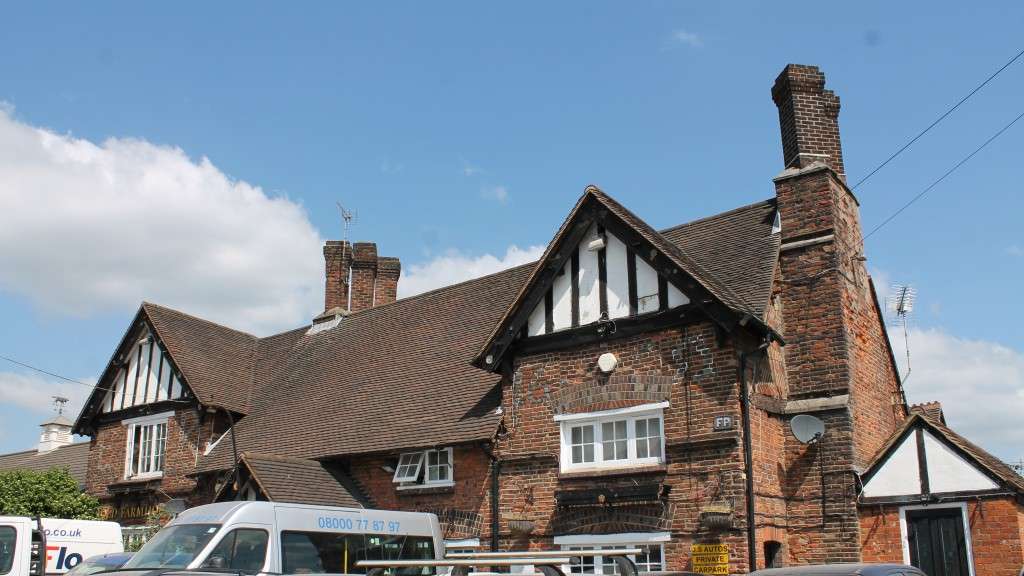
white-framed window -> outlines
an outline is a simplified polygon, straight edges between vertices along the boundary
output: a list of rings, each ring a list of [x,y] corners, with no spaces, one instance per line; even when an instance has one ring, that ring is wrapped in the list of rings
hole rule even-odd
[[[653,533],[633,533],[589,535],[555,536],[554,544],[569,552],[576,550],[600,550],[604,549],[637,548],[643,550],[640,554],[628,556],[636,563],[639,572],[665,571],[664,543],[670,541],[670,534],[666,532],[657,532]],[[576,557],[574,564],[564,567],[565,574],[588,574],[605,575],[618,574],[618,569],[611,557],[598,556],[586,557]]]
[[[453,486],[453,452],[451,447],[405,453],[401,454],[392,482],[399,484],[398,489],[428,486]]]
[[[124,420],[122,422],[126,427],[127,440],[126,445],[125,479],[159,477],[163,475],[167,433],[167,422],[174,412],[166,412],[159,414]]]
[[[554,417],[561,425],[561,468],[562,472],[593,469],[626,467],[640,465],[660,464],[664,462],[664,435],[663,412],[669,403],[663,402],[628,408],[583,414],[561,415]]]

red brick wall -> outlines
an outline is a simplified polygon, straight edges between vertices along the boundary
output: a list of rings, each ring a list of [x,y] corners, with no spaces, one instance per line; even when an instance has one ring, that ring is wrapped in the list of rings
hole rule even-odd
[[[186,476],[195,470],[197,447],[201,450],[209,439],[213,418],[208,418],[201,426],[195,409],[190,407],[177,410],[167,423],[167,434],[164,471],[163,477],[152,483],[146,482],[147,489],[122,494],[113,492],[108,488],[112,485],[129,486],[136,483],[125,480],[124,475],[127,444],[127,427],[119,421],[100,425],[91,440],[86,480],[86,492],[99,498],[102,504],[116,506],[121,501],[140,502],[143,506],[147,503],[163,503],[169,498],[185,498],[190,506],[209,502],[213,496],[197,489],[195,480]],[[133,519],[122,523],[141,523],[142,519]]]
[[[453,449],[453,487],[429,488],[410,490],[398,490],[392,479],[394,473],[383,470],[384,465],[394,469],[398,460],[398,455],[377,455],[354,458],[349,467],[351,476],[370,499],[372,506],[382,509],[434,512],[438,514],[446,531],[445,538],[480,538],[482,546],[488,547],[490,534],[490,459],[480,446],[460,446]]]
[[[347,310],[348,304],[348,278],[352,257],[352,248],[349,242],[343,241],[327,241],[324,247],[325,269],[325,311],[339,307]]]
[[[708,321],[695,324],[548,353],[515,357],[511,375],[507,376],[502,395],[507,433],[499,439],[498,452],[502,461],[501,490],[501,536],[507,546],[552,548],[552,537],[559,534],[671,531],[673,540],[665,546],[667,569],[688,569],[692,542],[720,542],[730,546],[731,572],[746,570],[744,481],[736,352],[730,344],[720,345],[714,328]],[[561,474],[559,470],[560,426],[554,419],[557,410],[572,413],[651,403],[662,399],[666,393],[671,406],[665,410],[666,466],[647,469]],[[554,491],[631,486],[655,482],[665,484],[670,492],[661,502],[610,506],[599,505],[558,509]],[[733,506],[734,528],[724,532],[710,532],[699,525],[699,510],[713,504]],[[601,374],[595,365],[599,354],[612,351],[620,361],[611,377]],[[510,521],[531,521],[535,529],[528,537],[512,537]],[[715,416],[731,415],[735,428],[724,432],[712,431]]]
[[[1010,498],[974,501],[968,503],[968,512],[976,574],[980,576],[1017,576],[1024,565],[1024,553],[1022,549],[1020,517],[1022,507]]]
[[[1024,553],[1022,549],[1021,516],[1024,509],[1011,498],[999,498],[968,501],[967,506],[975,574],[979,576],[1017,576],[1024,565]],[[899,506],[864,506],[861,511],[861,545],[865,562],[903,562],[902,539],[899,522]]]

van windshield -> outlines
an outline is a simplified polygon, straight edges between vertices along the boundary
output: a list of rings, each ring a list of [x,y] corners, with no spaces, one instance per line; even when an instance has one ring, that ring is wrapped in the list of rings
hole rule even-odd
[[[170,568],[177,569],[186,568],[195,558],[217,532],[221,525],[215,524],[181,524],[164,527],[137,552],[123,567],[127,569],[134,568]]]

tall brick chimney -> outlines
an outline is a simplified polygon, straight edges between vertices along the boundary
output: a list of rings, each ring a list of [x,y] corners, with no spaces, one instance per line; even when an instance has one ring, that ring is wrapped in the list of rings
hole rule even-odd
[[[397,286],[401,268],[399,259],[392,257],[378,257],[376,244],[367,242],[327,241],[324,247],[325,269],[325,312],[337,308],[350,312],[355,312],[396,301],[397,296]]]
[[[804,168],[816,161],[824,161],[845,181],[845,177],[838,123],[840,100],[832,91],[825,89],[825,75],[815,66],[789,64],[776,79],[772,92],[773,99],[778,108],[783,146],[783,156],[785,168]]]
[[[838,125],[839,97],[825,89],[825,76],[817,67],[789,64],[778,77],[772,89],[773,101],[778,105],[785,167],[774,179],[781,229],[777,293],[778,324],[787,341],[781,349],[785,364],[788,399],[826,404],[831,401],[836,408],[815,410],[814,415],[825,421],[826,433],[815,447],[819,462],[827,462],[816,487],[806,482],[798,488],[805,501],[792,501],[786,505],[790,516],[802,518],[820,517],[821,527],[809,536],[800,560],[811,563],[861,560],[857,500],[846,495],[859,493],[855,478],[905,418],[899,380],[889,353],[887,338],[865,260],[858,201],[846,184]],[[807,449],[788,433],[786,470],[799,470],[808,465]]]

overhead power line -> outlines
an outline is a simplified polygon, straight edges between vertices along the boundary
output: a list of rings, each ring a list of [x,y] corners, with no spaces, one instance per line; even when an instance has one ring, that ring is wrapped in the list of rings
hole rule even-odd
[[[864,241],[882,228],[926,194],[973,157],[1004,133],[1024,116],[1024,111],[999,130],[973,151],[954,165],[941,176],[918,194],[888,217],[864,236]]]
[[[9,362],[37,372],[68,382],[91,388],[100,388],[96,385],[90,384],[54,373],[3,355],[0,355],[0,358]],[[99,389],[106,390],[103,387]]]
[[[908,148],[958,108],[997,76],[1021,57],[1024,53],[1024,48],[1022,50],[962,98],[954,105],[946,111],[922,131],[915,136],[851,187],[851,191],[855,189],[871,177]]]

